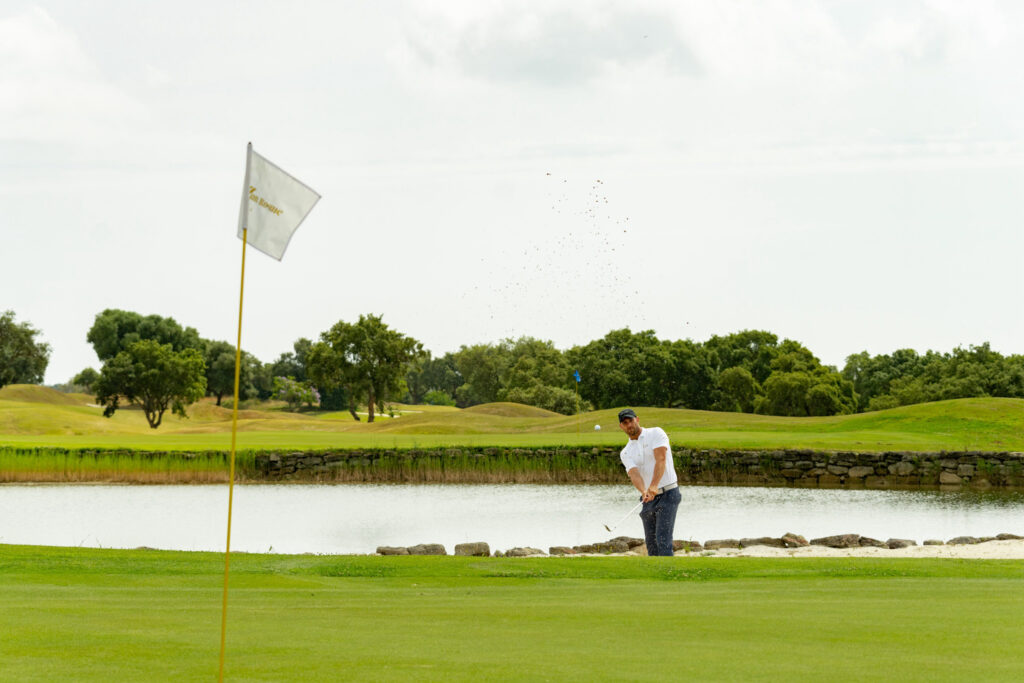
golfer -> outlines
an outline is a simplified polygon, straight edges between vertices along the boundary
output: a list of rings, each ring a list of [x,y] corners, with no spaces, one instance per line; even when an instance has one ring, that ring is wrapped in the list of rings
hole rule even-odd
[[[658,427],[642,428],[634,410],[626,408],[619,413],[619,426],[628,435],[629,440],[621,452],[620,458],[633,485],[641,492],[643,505],[640,515],[644,528],[647,551],[649,556],[673,556],[673,533],[677,509],[681,500],[668,437],[664,430]]]

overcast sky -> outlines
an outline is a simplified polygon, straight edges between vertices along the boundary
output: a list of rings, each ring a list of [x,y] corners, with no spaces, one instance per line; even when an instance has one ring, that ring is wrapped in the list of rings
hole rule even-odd
[[[247,143],[323,195],[279,263],[251,249],[247,260],[243,347],[270,362],[301,336],[315,338],[335,322],[373,312],[438,355],[467,344],[529,334],[568,349],[622,327],[697,340],[753,327],[802,341],[826,363],[841,366],[849,353],[937,349],[990,341],[1002,353],[1024,353],[1021,261],[1024,183],[1024,4],[1010,1],[902,2],[372,2],[25,2],[0,1],[0,306],[36,327],[53,350],[45,381],[59,383],[98,361],[84,338],[97,313],[110,307],[173,317],[211,339],[235,339],[241,248],[235,234]]]

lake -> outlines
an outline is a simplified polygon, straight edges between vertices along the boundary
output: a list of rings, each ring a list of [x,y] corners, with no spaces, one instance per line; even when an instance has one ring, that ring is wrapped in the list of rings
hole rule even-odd
[[[232,549],[254,552],[372,553],[378,545],[444,544],[450,554],[457,543],[486,540],[494,551],[529,545],[546,551],[549,546],[590,543],[621,535],[642,537],[642,526],[635,514],[609,534],[602,525],[618,522],[639,499],[624,485],[253,485],[235,486]],[[674,537],[704,542],[710,539],[775,536],[791,531],[810,538],[841,533],[855,533],[875,538],[948,539],[959,535],[990,536],[1005,532],[1024,535],[1024,494],[1017,492],[992,493],[684,486]],[[127,548],[142,546],[165,549],[224,551],[228,491],[226,486],[44,485],[0,485],[0,543]]]

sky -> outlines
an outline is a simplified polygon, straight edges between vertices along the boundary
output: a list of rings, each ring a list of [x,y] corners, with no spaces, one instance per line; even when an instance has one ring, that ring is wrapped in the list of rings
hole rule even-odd
[[[314,338],[337,322],[372,312],[437,355],[471,344],[529,335],[568,349],[624,327],[695,342],[745,329],[764,329],[805,344],[825,363],[842,367],[848,354],[953,348],[988,341],[1001,353],[1024,353],[1020,255],[1024,242],[1024,5],[1010,1],[521,2],[480,0],[433,2],[27,2],[0,0],[0,307],[36,328],[53,349],[45,382],[60,383],[99,361],[85,337],[96,315],[108,307],[172,317],[210,339],[236,339],[242,245],[236,236],[247,143],[323,195],[279,262],[251,249],[247,254],[242,347],[271,362],[301,337]]]

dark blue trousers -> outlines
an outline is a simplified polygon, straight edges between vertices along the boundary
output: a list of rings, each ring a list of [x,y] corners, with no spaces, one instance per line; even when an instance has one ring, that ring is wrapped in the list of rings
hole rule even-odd
[[[675,520],[678,507],[681,501],[681,494],[679,488],[674,488],[659,495],[643,505],[640,515],[644,528],[647,551],[649,556],[673,556],[673,536]]]

